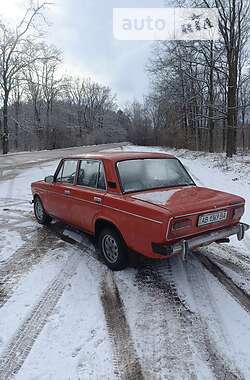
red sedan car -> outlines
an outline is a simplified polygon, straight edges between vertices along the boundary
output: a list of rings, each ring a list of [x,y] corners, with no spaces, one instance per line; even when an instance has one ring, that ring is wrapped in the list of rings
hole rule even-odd
[[[58,219],[96,236],[100,251],[107,265],[113,270],[121,270],[127,266],[129,252],[139,253],[150,258],[161,259],[181,254],[184,259],[190,249],[216,242],[226,242],[230,236],[235,235],[241,240],[249,226],[240,222],[244,209],[245,202],[243,198],[224,192],[197,186],[180,161],[173,156],[162,153],[114,152],[102,152],[104,153],[89,154],[79,157],[62,159],[53,176],[48,176],[44,180],[35,182],[31,184],[36,220],[42,224],[48,223],[54,218]]]

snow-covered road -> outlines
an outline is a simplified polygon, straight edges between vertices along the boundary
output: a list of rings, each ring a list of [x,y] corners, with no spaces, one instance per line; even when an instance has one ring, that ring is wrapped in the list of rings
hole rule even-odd
[[[137,269],[132,268],[118,273],[112,273],[101,263],[92,241],[84,234],[58,222],[44,228],[35,222],[30,203],[30,182],[52,173],[58,162],[33,163],[31,168],[21,167],[14,176],[10,165],[8,175],[0,183],[0,379],[34,380],[143,379],[205,379],[250,379],[250,235],[241,244],[234,240],[228,245],[212,245],[192,254],[186,264],[176,257],[168,262],[154,263],[146,261]],[[230,172],[215,164],[214,157],[200,156],[183,151],[176,151],[197,181],[209,186],[242,195],[248,200],[245,221],[250,222],[250,179],[247,163],[238,170],[235,164]]]

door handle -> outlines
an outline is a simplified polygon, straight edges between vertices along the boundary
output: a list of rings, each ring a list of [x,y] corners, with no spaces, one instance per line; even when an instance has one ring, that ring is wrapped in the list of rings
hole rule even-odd
[[[70,190],[64,190],[64,194],[69,195],[70,194]]]
[[[99,203],[98,204],[102,203],[102,199],[99,197],[94,197],[94,199],[95,203]]]

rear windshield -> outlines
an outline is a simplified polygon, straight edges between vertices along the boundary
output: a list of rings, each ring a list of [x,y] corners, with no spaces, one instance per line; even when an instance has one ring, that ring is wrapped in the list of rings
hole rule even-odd
[[[140,191],[159,188],[194,185],[193,181],[181,163],[176,158],[163,158],[161,159],[145,159],[127,160],[118,162],[117,165],[123,192],[129,192]]]

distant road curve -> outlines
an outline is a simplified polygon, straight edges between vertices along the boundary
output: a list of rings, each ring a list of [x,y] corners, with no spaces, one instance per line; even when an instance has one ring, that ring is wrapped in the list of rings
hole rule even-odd
[[[13,178],[23,169],[30,168],[34,166],[38,163],[44,163],[60,159],[66,156],[76,155],[98,151],[106,149],[110,149],[128,145],[128,142],[123,142],[119,143],[115,143],[94,145],[83,146],[66,148],[51,150],[34,151],[28,152],[23,152],[11,153],[7,155],[0,155],[0,180],[8,180]]]

